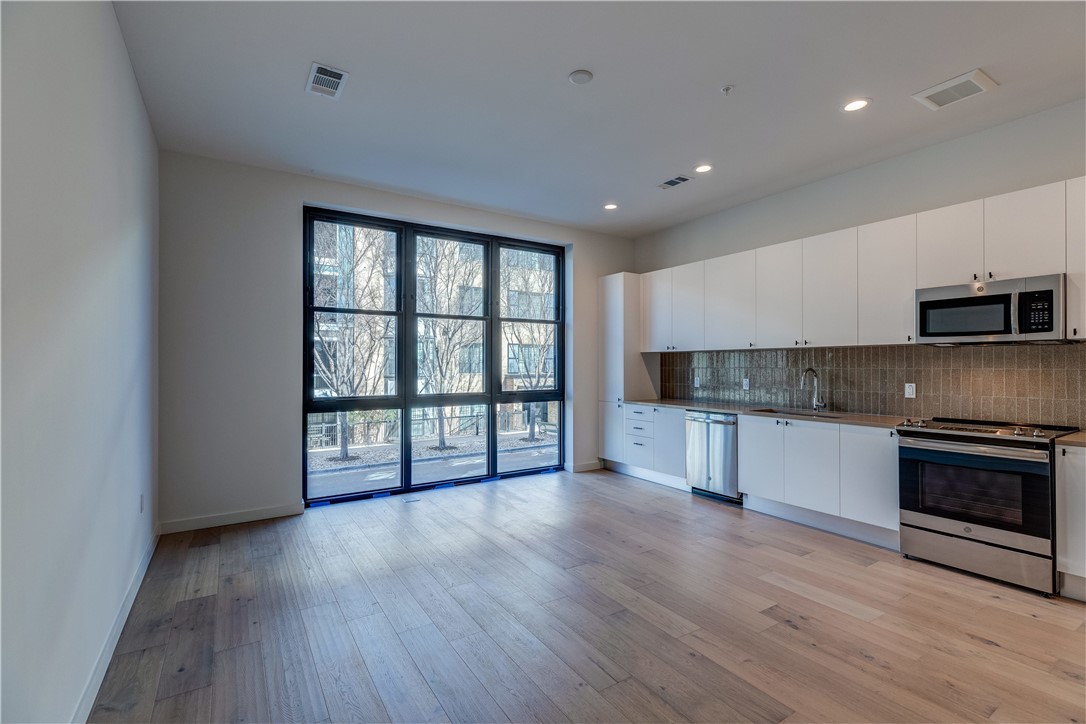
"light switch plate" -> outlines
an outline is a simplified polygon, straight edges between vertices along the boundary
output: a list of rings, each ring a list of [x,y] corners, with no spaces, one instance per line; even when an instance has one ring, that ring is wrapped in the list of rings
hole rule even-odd
[[[700,377],[696,376],[694,378],[694,382],[693,386],[696,388],[700,388]]]
[[[750,387],[749,378],[743,378],[742,382],[742,386],[743,390],[748,391],[749,391]]]
[[[905,383],[904,396],[906,398],[916,398],[916,387],[915,383]]]

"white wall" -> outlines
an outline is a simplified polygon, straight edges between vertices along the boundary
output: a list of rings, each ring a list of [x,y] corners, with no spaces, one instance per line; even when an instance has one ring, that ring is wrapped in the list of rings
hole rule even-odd
[[[300,511],[303,437],[302,404],[302,206],[309,204],[565,245],[572,283],[568,282],[571,323],[567,326],[567,464],[573,467],[596,464],[596,277],[631,267],[632,242],[552,225],[304,176],[170,152],[160,154],[161,222],[160,296],[160,518],[163,532]]]
[[[789,190],[695,220],[637,240],[635,247],[636,270],[644,272],[777,243],[1082,175],[1086,172],[1086,103],[1079,101]]]
[[[4,3],[2,7],[3,159],[2,365],[3,369],[2,547],[3,721],[59,721],[86,718],[115,642],[116,626],[154,538],[154,490],[157,149],[111,3]],[[145,512],[139,512],[139,495],[145,495]]]

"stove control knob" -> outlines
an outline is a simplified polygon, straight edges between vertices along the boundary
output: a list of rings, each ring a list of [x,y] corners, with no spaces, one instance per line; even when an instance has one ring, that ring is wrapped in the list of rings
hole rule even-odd
[[[1015,436],[1021,436],[1025,433],[1023,431],[1020,427],[1016,427],[1013,432],[1014,437]]]
[[[917,420],[915,423],[915,427],[921,428],[926,427],[926,423],[922,420]]]
[[[1042,438],[1046,436],[1045,432],[1039,428],[1033,430],[1032,436],[1036,438]]]

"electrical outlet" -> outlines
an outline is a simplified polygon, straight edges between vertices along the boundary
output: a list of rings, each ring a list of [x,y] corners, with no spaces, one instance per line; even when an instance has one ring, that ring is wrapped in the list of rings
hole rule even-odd
[[[904,398],[916,398],[916,387],[915,383],[905,383],[904,390]]]
[[[696,376],[694,378],[694,382],[693,384],[694,388],[700,388],[700,377]]]
[[[140,506],[139,510],[141,514],[143,513],[144,509],[144,494],[140,494]]]
[[[749,391],[750,387],[750,383],[749,378],[743,378],[742,382],[742,386],[743,390],[748,391]]]

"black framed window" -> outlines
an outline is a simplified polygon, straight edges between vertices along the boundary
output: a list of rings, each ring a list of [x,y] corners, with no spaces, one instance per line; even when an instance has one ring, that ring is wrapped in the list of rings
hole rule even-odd
[[[351,498],[383,491],[397,492],[449,482],[464,482],[555,467],[562,465],[561,427],[563,376],[563,248],[305,207],[305,251],[304,410],[306,459],[303,492],[307,501]]]

